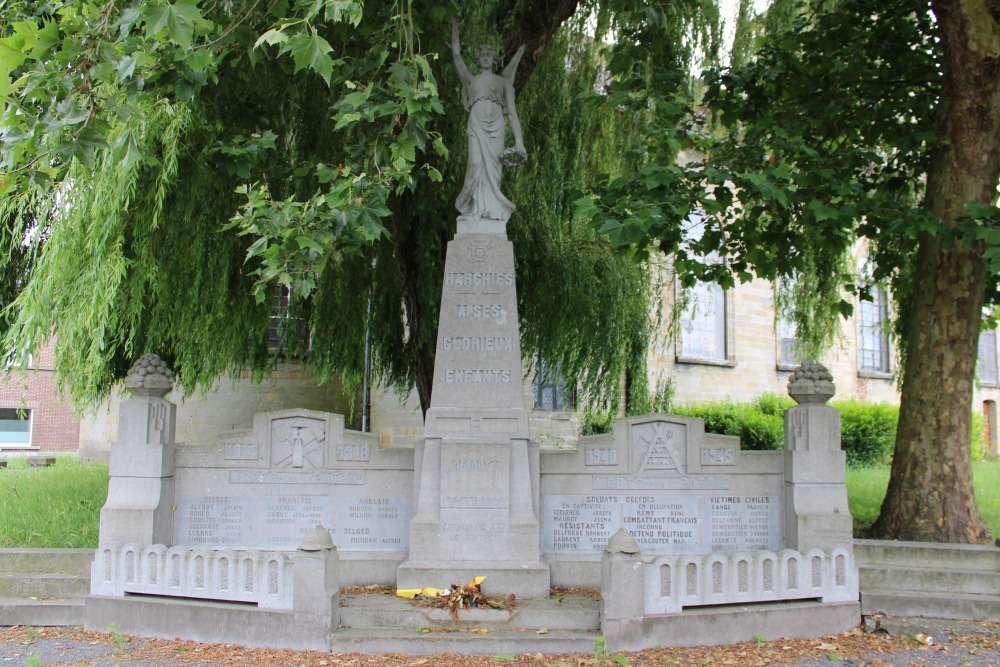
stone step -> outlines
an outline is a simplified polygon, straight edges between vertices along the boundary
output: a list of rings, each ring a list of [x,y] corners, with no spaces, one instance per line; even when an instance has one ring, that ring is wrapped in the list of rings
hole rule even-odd
[[[76,575],[50,574],[0,574],[0,598],[81,598],[87,596],[90,587],[89,578]]]
[[[908,567],[874,567],[862,566],[859,570],[861,590],[907,591],[916,593],[965,594],[994,594],[1000,592],[1000,572],[994,572],[973,570],[916,568]]]
[[[510,609],[464,609],[459,611],[460,629],[465,626],[498,630],[597,630],[599,626],[599,600],[593,596],[579,595],[566,595],[547,598],[518,600]],[[341,597],[341,626],[353,628],[428,628],[453,629],[457,626],[449,611],[440,607],[426,606],[388,594],[348,594]]]
[[[859,568],[874,567],[907,567],[940,570],[960,569],[1000,573],[1000,548],[990,545],[966,545],[860,539],[854,541],[854,553]]]
[[[469,628],[423,632],[408,628],[342,628],[332,634],[332,652],[372,654],[397,653],[409,655],[425,655],[441,653],[473,655],[560,654],[592,654],[599,634],[595,631],[577,631],[561,630],[549,631],[542,634],[529,630],[491,630],[484,632],[475,632],[481,628]]]
[[[81,598],[58,599],[0,598],[0,626],[79,626],[85,623],[85,601]]]
[[[91,564],[94,560],[94,549],[0,549],[0,574],[19,574],[23,573],[52,574],[70,574],[89,577]]]
[[[1000,594],[961,594],[955,593],[935,595],[924,592],[920,593],[870,589],[861,591],[862,614],[867,615],[881,613],[893,616],[915,616],[931,618],[978,620],[1000,622]]]

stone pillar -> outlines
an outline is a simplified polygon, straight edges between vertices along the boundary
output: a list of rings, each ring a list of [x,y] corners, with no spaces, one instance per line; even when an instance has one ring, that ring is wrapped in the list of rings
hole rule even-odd
[[[513,593],[519,597],[547,597],[551,578],[547,564],[541,562],[537,500],[538,478],[538,447],[529,441],[528,416],[524,403],[513,247],[499,224],[458,222],[458,232],[447,248],[431,403],[425,421],[424,440],[415,453],[415,511],[411,521],[409,559],[397,569],[397,585],[401,588],[440,587],[466,583],[476,576],[485,576],[483,591],[493,596]]]
[[[835,547],[851,548],[853,536],[853,523],[848,504],[846,486],[846,457],[841,447],[840,412],[825,403],[834,395],[835,389],[830,372],[815,360],[807,360],[789,378],[789,394],[799,405],[785,411],[784,477],[785,481],[785,546],[803,553],[813,548],[828,550]]]
[[[630,533],[622,528],[611,537],[602,555],[601,566],[601,592],[600,615],[601,631],[605,637],[609,649],[614,650],[628,649],[641,644],[645,603],[645,571],[638,543]]]
[[[305,538],[295,553],[293,576],[293,610],[298,624],[304,624],[325,629],[326,637],[339,626],[339,556],[328,530],[318,524]]]
[[[156,354],[145,354],[132,366],[124,382],[124,390],[133,396],[120,404],[118,440],[110,448],[110,477],[107,501],[101,511],[99,541],[101,545],[135,544],[142,548],[154,544],[170,545],[173,529],[173,489],[176,406],[162,398],[173,388],[173,373]]]

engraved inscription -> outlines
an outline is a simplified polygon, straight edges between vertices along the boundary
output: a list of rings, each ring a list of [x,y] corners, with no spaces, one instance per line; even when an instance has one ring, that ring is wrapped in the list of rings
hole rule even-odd
[[[231,483],[254,484],[316,484],[339,485],[363,485],[365,481],[365,471],[348,471],[326,472],[317,471],[309,473],[289,472],[263,472],[244,470],[229,470],[227,480]]]
[[[773,550],[777,548],[776,512],[777,498],[772,496],[713,496],[709,498],[711,505],[711,526],[712,536],[711,545],[713,550],[744,551]]]
[[[446,382],[450,384],[457,383],[480,383],[482,384],[493,383],[509,384],[511,380],[511,371],[507,369],[460,369],[452,370],[450,369],[446,371]]]
[[[499,509],[507,508],[509,505],[509,496],[463,496],[445,495],[442,499],[442,506],[452,508],[476,508]]]
[[[592,447],[585,450],[585,464],[588,466],[593,466],[616,465],[618,462],[618,452],[617,448],[598,448]]]
[[[734,448],[728,447],[711,447],[701,449],[701,464],[707,466],[730,466],[735,465],[735,452]]]
[[[653,554],[676,553],[708,553],[712,551],[742,551],[775,550],[780,547],[780,511],[776,496],[686,496],[625,493],[627,494],[547,496],[543,499],[542,522],[542,549],[547,553],[599,554],[614,533],[621,528],[628,530],[639,543],[643,553]]]
[[[459,318],[467,318],[492,320],[501,325],[506,324],[507,320],[507,312],[498,304],[457,304],[457,314]]]
[[[450,542],[470,544],[485,544],[496,543],[506,537],[506,525],[502,522],[473,522],[445,522],[441,524],[441,532],[443,537]]]
[[[446,350],[471,351],[511,351],[513,348],[513,337],[460,337],[444,336],[441,340],[441,349]]]
[[[665,477],[613,476],[600,476],[594,475],[592,481],[594,490],[633,490],[656,489],[679,490],[725,490],[731,488],[731,475],[716,475]]]
[[[338,461],[349,461],[370,462],[370,445],[366,444],[358,444],[354,445],[348,444],[339,444],[337,447],[337,457]]]
[[[504,287],[508,287],[514,285],[514,274],[509,272],[502,273],[498,272],[445,272],[445,286],[448,287],[489,287],[493,286]]]
[[[484,470],[499,469],[500,465],[500,461],[493,459],[452,459],[452,467],[454,470],[469,471],[477,471]]]
[[[410,511],[410,500],[406,498],[372,497],[352,498],[289,495],[266,497],[178,497],[174,536],[174,543],[192,546],[295,549],[316,524],[327,526],[338,549],[349,551],[396,550],[407,548]]]
[[[259,456],[258,447],[257,443],[226,443],[224,456],[226,460],[256,460]]]

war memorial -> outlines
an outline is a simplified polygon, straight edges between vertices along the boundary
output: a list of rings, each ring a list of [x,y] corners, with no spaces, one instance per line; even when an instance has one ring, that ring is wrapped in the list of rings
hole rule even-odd
[[[483,593],[503,599],[514,593],[519,604],[511,610],[471,610],[468,623],[496,628],[490,639],[531,627],[528,614],[547,602],[552,586],[600,590],[591,622],[559,628],[559,612],[546,617],[546,629],[578,632],[584,643],[555,643],[534,650],[558,652],[591,644],[599,631],[613,650],[750,640],[757,633],[773,638],[820,636],[856,627],[861,615],[838,412],[825,404],[835,391],[827,371],[810,361],[793,373],[788,392],[799,404],[786,412],[784,451],[742,452],[737,438],[706,433],[701,420],[661,414],[619,419],[610,434],[582,437],[576,450],[543,450],[531,437],[523,394],[514,251],[505,230],[515,206],[500,192],[501,170],[526,158],[511,82],[519,55],[499,75],[491,71],[497,55],[487,47],[477,53],[478,75],[465,66],[455,26],[451,46],[469,114],[469,158],[454,236],[447,249],[431,406],[426,415],[423,440],[413,448],[381,448],[375,435],[345,429],[342,415],[303,410],[260,413],[246,430],[225,436],[212,446],[176,446],[174,405],[162,398],[173,388],[172,373],[154,353],[139,358],[126,379],[117,440],[111,448],[111,478],[86,607],[87,627],[153,636],[304,649],[395,650],[386,639],[397,625],[431,624],[437,611],[411,607],[404,621],[384,610],[363,642],[344,602],[341,587],[385,584],[404,589],[463,583],[483,575]],[[504,148],[508,126],[516,144]],[[483,644],[481,652],[497,652],[496,644]]]

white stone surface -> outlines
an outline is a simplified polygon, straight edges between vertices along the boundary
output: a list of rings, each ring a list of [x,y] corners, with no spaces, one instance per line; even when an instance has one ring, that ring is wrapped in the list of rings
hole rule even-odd
[[[812,550],[805,554],[792,550],[782,550],[777,552],[715,553],[699,556],[660,556],[644,561],[645,577],[645,614],[675,613],[691,607],[803,599],[820,599],[825,602],[858,601],[858,571],[850,549],[839,548],[828,551]]]
[[[293,606],[292,558],[285,552],[249,550],[214,550],[157,544],[141,548],[133,543],[120,546],[102,546],[96,552],[91,577],[91,595],[123,596],[127,593],[256,603],[262,608],[291,610]]]

